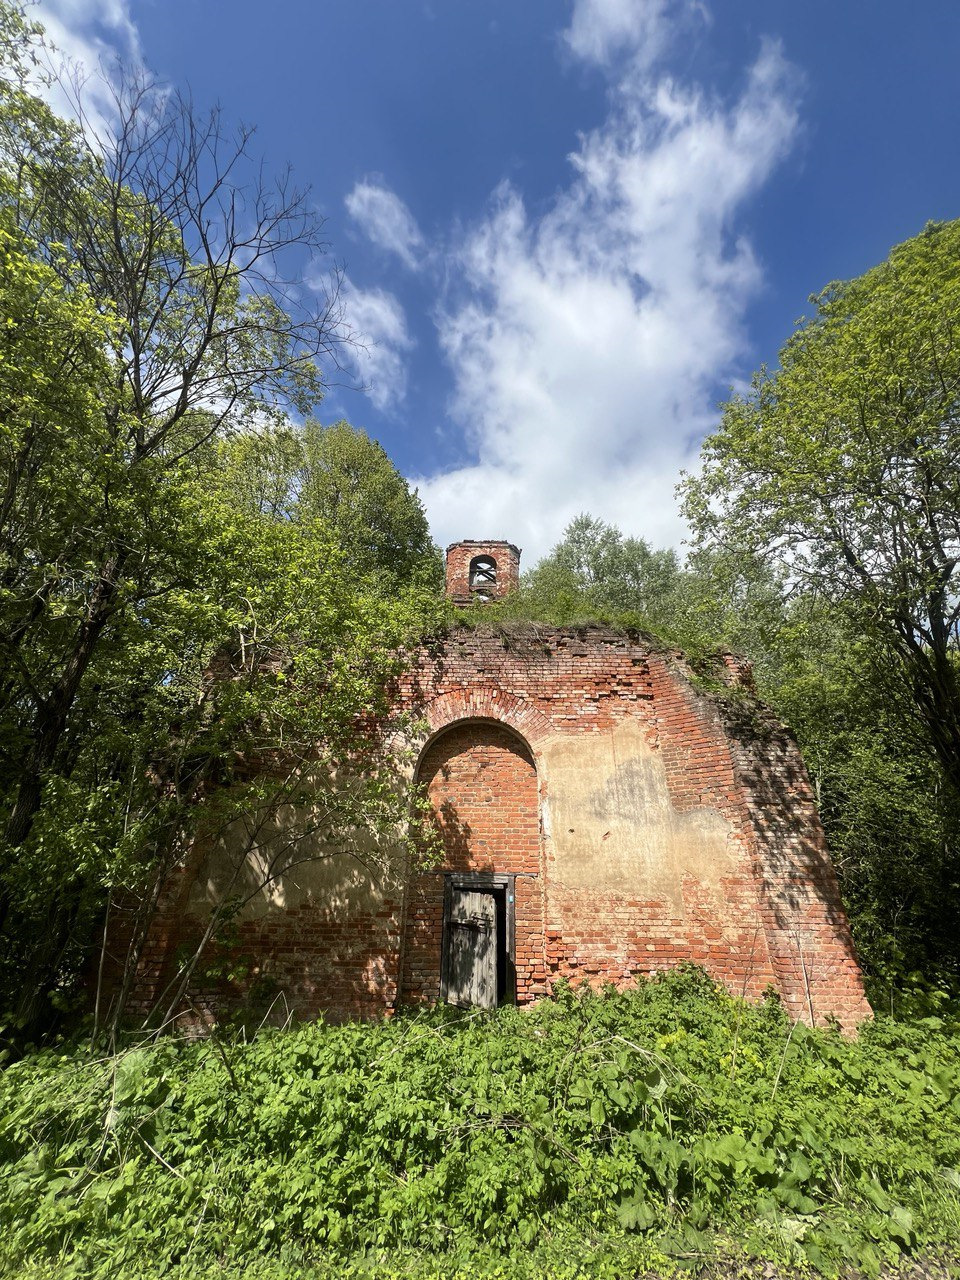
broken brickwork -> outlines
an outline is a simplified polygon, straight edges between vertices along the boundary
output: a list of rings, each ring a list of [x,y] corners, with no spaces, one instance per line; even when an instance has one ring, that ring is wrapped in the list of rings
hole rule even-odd
[[[500,600],[519,586],[520,551],[514,544],[501,540],[465,540],[449,545],[446,554],[446,596],[456,604],[466,606],[480,600]]]
[[[451,926],[443,905],[453,883],[495,877],[510,881],[511,972],[507,997],[524,1004],[546,993],[558,978],[623,985],[683,962],[700,963],[732,992],[755,998],[772,986],[792,1015],[811,1022],[833,1017],[852,1027],[869,1011],[807,774],[794,742],[743,687],[749,674],[735,662],[719,668],[717,686],[734,685],[723,697],[700,690],[679,653],[663,651],[644,637],[608,629],[461,627],[411,655],[396,698],[426,724],[414,774],[429,796],[441,847],[441,863],[398,879],[375,875],[359,859],[327,859],[270,889],[241,912],[231,945],[250,960],[247,974],[197,989],[197,998],[213,1011],[257,994],[303,1016],[355,1017],[385,1014],[401,1003],[433,1002],[441,992],[443,956]],[[218,892],[223,864],[207,850],[167,891],[148,944],[139,995],[144,1008],[168,979],[177,948],[198,935]]]
[[[434,999],[439,979],[438,879],[465,858],[499,872],[531,871],[530,836],[521,849],[485,837],[501,821],[512,831],[532,811],[530,770],[480,794],[475,781],[478,757],[494,726],[525,745],[537,774],[538,878],[517,880],[517,928],[528,951],[517,977],[517,1000],[535,998],[558,977],[621,984],[688,960],[702,965],[733,992],[755,998],[772,986],[795,1016],[818,1021],[833,1015],[850,1026],[869,1012],[838,891],[803,762],[789,735],[746,696],[738,725],[728,725],[716,700],[698,690],[678,654],[663,653],[647,641],[598,627],[583,630],[528,627],[509,634],[486,628],[455,630],[440,649],[419,655],[406,677],[403,696],[425,716],[434,735],[422,761],[448,830],[460,832],[443,868],[416,876],[406,920],[408,955],[402,997]],[[420,903],[432,903],[429,926]]]

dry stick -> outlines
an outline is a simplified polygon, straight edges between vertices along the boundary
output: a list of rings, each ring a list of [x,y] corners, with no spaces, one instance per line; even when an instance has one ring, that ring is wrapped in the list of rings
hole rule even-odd
[[[805,991],[811,1027],[815,1025],[815,1016],[809,976],[804,957],[800,933],[798,929],[795,934],[804,982]]]
[[[647,1057],[656,1062],[673,1074],[675,1078],[691,1086],[695,1092],[702,1092],[693,1080],[671,1062],[666,1056],[651,1050],[646,1049],[621,1035],[617,1034],[605,1040],[595,1041],[587,1048],[593,1048],[608,1042],[617,1042],[622,1043],[642,1056]]]
[[[153,869],[149,892],[140,897],[133,913],[134,923],[127,949],[121,982],[114,1000],[115,1011],[112,1032],[115,1036],[117,1024],[122,1016],[136,980],[143,951],[156,915],[160,897],[166,884],[185,855],[182,839],[183,826],[178,818],[177,824],[169,829],[169,838],[165,839],[164,852]],[[201,706],[207,695],[202,693],[197,705]],[[194,788],[194,798],[198,794]]]
[[[108,936],[112,895],[108,893],[105,913],[100,955],[98,964],[95,1003],[93,1025],[91,1036],[91,1049],[95,1046],[97,1037],[100,1027],[100,1014]]]
[[[91,1037],[91,1048],[95,1045],[97,1035],[101,1025],[100,1011],[109,932],[110,916],[113,897],[112,891],[107,894],[107,899],[100,955],[98,966],[96,996],[93,1030]],[[129,827],[134,781],[134,771],[131,770],[123,827],[125,838],[129,831]],[[118,1018],[122,1010],[122,1003],[118,1001],[115,993],[111,1005],[111,1014],[115,1003]],[[115,1025],[111,1029],[111,1044],[115,1049]],[[131,937],[131,947],[134,942]]]
[[[771,1097],[772,1102],[778,1089],[778,1088],[788,1049],[794,1032],[800,1021],[799,1016],[792,1024],[784,1045],[784,1047],[774,1082]]]
[[[142,899],[135,908],[133,930],[125,959],[123,976],[116,1000],[116,1021],[121,1018],[134,985],[142,956],[163,888],[175,868],[180,855],[172,860],[166,859],[155,869],[149,894]]]
[[[194,1246],[208,1206],[213,1194],[213,1188],[208,1193],[195,1226],[192,1238],[185,1255],[188,1258]]]
[[[163,1165],[175,1176],[181,1180],[185,1180],[185,1176],[176,1169],[166,1160],[138,1130],[138,1136],[147,1148],[156,1158]]]
[[[738,1010],[734,1033],[731,1055],[730,1075],[729,1077],[731,1084],[735,1079],[740,1030],[742,1025],[743,1011],[747,985],[749,978],[753,971],[757,940],[761,926],[761,922],[758,918],[751,947],[749,964],[745,972],[741,992],[741,1003]]]
[[[287,1004],[285,993],[281,990],[274,997],[267,1008],[257,1028],[256,1036],[265,1026],[269,1017],[278,1003],[282,1001],[287,1009],[286,1016],[282,1025],[282,1029],[286,1029],[290,1024],[292,1018],[293,1012]],[[246,1043],[246,1030],[244,1026],[244,1040]]]

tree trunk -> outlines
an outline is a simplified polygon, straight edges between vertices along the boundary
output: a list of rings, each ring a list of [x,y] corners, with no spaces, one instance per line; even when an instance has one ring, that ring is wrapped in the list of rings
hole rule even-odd
[[[85,616],[79,627],[74,645],[52,690],[39,706],[35,717],[30,746],[22,771],[15,802],[6,826],[5,838],[8,845],[15,848],[23,844],[29,835],[42,802],[44,775],[55,760],[82,680],[94,655],[101,634],[113,615],[118,581],[126,559],[126,552],[120,552],[109,558],[103,565]]]

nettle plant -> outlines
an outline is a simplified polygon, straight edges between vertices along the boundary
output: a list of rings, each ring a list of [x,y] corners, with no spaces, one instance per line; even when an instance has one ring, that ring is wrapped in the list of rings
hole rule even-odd
[[[866,1025],[857,1041],[791,1024],[775,999],[752,1007],[723,993],[700,971],[692,969],[648,981],[629,993],[561,991],[532,1010],[466,1014],[442,1008],[376,1025],[310,1026],[186,1045],[169,1040],[133,1047],[112,1058],[48,1052],[10,1067],[0,1085],[0,1218],[6,1226],[1,1256],[8,1267],[57,1260],[60,1275],[108,1275],[123,1267],[166,1275],[267,1260],[319,1266],[324,1274],[453,1275],[498,1262],[504,1275],[629,1276],[640,1270],[745,1255],[834,1275],[852,1266],[871,1275],[905,1255],[948,1250],[960,1232],[960,1075],[957,1031],[935,1018],[908,1025],[882,1021]]]

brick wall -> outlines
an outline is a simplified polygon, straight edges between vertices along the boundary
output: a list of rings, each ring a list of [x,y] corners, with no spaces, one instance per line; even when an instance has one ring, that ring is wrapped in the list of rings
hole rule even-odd
[[[381,1016],[397,1004],[405,883],[399,866],[377,854],[360,859],[327,850],[317,838],[315,850],[297,846],[292,869],[261,893],[253,893],[247,906],[218,933],[218,942],[207,946],[189,982],[188,999],[180,1005],[180,1026],[208,1025],[227,1013],[283,1024],[291,1013],[304,1019],[324,1015],[333,1021]],[[261,875],[263,846],[256,853],[257,868],[247,879],[234,873],[246,846],[231,839],[229,827],[216,845],[197,841],[186,864],[167,880],[142,949],[129,1014],[142,1017],[163,1015],[175,990],[180,968],[204,936],[216,898],[248,895]],[[112,969],[107,986],[119,986],[123,946],[130,931],[121,918],[112,933]],[[303,819],[309,828],[313,815],[306,809]]]
[[[411,656],[396,699],[427,723],[417,772],[432,801],[444,852],[441,869],[408,878],[406,888],[379,886],[373,897],[343,895],[340,910],[330,908],[330,893],[321,890],[292,906],[241,918],[235,945],[251,959],[250,973],[229,987],[197,984],[197,995],[216,1007],[274,990],[301,1015],[366,1016],[389,1011],[399,998],[415,1003],[437,999],[440,975],[444,870],[516,874],[516,998],[532,1000],[559,977],[622,984],[685,960],[701,963],[733,992],[755,997],[772,984],[793,1015],[815,1022],[832,1015],[851,1026],[869,1011],[804,764],[790,736],[744,694],[737,716],[694,686],[680,656],[619,632],[528,627],[459,629]],[[144,958],[143,993],[161,985],[177,947],[203,927],[189,876],[212,878],[194,869],[165,900]],[[723,678],[745,684],[748,677],[732,663]],[[474,555],[480,544],[458,544]]]
[[[520,550],[513,544],[500,540],[466,540],[449,545],[446,554],[446,596],[460,604],[470,604],[475,596],[470,581],[470,565],[475,558],[483,556],[492,558],[496,565],[496,584],[490,592],[491,598],[499,599],[516,589],[519,583]]]
[[[776,987],[790,1013],[807,1021],[819,1021],[830,1014],[846,1025],[854,1025],[869,1014],[848,925],[810,782],[796,745],[788,733],[768,715],[765,722],[741,715],[727,715],[727,736],[741,786],[752,835],[756,877]]]
[[[458,723],[431,742],[421,760],[418,776],[433,806],[434,824],[442,845],[443,859],[438,869],[415,876],[410,884],[402,998],[408,1003],[434,1002],[439,996],[444,871],[483,872],[518,876],[515,887],[515,958],[517,999],[522,1003],[545,991],[543,910],[537,776],[531,753],[515,734],[492,722]]]
[[[424,714],[433,732],[459,723],[455,739],[461,752],[485,722],[498,722],[520,734],[529,746],[538,775],[537,808],[543,817],[564,809],[583,826],[583,810],[597,809],[593,832],[542,830],[540,890],[544,923],[542,971],[517,998],[538,994],[539,975],[622,984],[685,960],[701,963],[733,992],[755,997],[772,985],[795,1015],[818,1021],[833,1015],[850,1026],[869,1012],[833,872],[802,760],[787,733],[760,710],[737,725],[725,723],[715,700],[696,690],[679,654],[664,653],[644,641],[600,628],[579,631],[530,626],[505,634],[483,628],[455,631],[441,648],[416,657],[403,683],[403,699]],[[631,767],[658,804],[644,813],[644,798],[617,796],[618,781]],[[440,951],[439,914],[431,926],[417,920],[419,955]],[[611,769],[596,768],[597,787],[565,796],[605,752],[615,760]],[[750,690],[749,670],[728,662],[721,678]],[[644,857],[634,857],[629,843],[649,844],[644,824],[660,833]],[[620,839],[618,860],[604,859],[604,842]],[[615,758],[628,728],[629,758]],[[577,874],[577,857],[597,869]],[[515,797],[503,790],[502,803],[512,805]],[[430,771],[432,746],[423,762]]]

